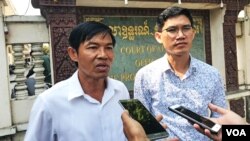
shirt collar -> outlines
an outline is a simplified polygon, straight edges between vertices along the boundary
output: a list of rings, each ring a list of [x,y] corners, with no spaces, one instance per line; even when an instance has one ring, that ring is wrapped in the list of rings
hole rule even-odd
[[[85,97],[91,97],[85,93],[84,92],[81,86],[78,76],[78,69],[69,79],[69,85],[71,85],[68,96],[68,100],[71,101],[73,99],[84,96]],[[109,93],[107,94],[113,96],[111,95],[115,94],[115,91],[119,90],[119,89],[118,85],[115,85],[115,84],[111,78],[107,77],[107,88],[105,90],[104,94]]]
[[[80,82],[78,76],[78,69],[69,79],[69,84],[67,85],[71,85],[68,96],[68,99],[69,101],[75,98],[83,96],[84,92],[82,89],[81,84],[80,86]]]
[[[196,59],[192,57],[191,53],[190,55],[190,65],[189,69],[190,73],[192,73],[196,72],[196,68],[198,67],[196,63]]]
[[[167,59],[167,56],[169,55],[165,54],[161,59],[160,57],[160,64],[159,64],[161,67],[161,71],[164,72],[168,70],[171,70],[171,68],[169,63]]]
[[[171,71],[171,68],[169,63],[167,59],[168,56],[167,53],[161,58],[160,57],[161,71],[164,72],[165,72],[169,70]],[[195,61],[196,63],[195,58],[194,59],[190,53],[190,65],[188,70],[192,72],[195,72],[196,70],[196,66],[197,68]]]

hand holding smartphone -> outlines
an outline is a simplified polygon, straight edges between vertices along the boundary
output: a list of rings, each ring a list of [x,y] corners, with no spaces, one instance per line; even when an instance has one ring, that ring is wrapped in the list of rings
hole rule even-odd
[[[221,128],[221,125],[215,123],[207,118],[204,117],[192,111],[191,110],[179,105],[175,105],[168,107],[170,111],[171,111],[183,117],[192,122],[197,124],[203,128],[208,129],[209,129],[211,133],[217,134]]]
[[[147,136],[150,140],[154,140],[163,138],[167,138],[169,135],[168,133],[155,118],[146,108],[139,100],[135,99],[129,99],[127,100],[120,100],[119,102],[121,106],[125,109],[129,111],[129,113],[132,118],[140,123],[144,129]]]

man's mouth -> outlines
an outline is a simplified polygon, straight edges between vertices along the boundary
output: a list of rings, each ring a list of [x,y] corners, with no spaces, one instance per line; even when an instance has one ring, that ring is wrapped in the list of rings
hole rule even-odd
[[[185,42],[179,42],[174,45],[175,46],[183,46],[188,44]]]
[[[98,64],[96,67],[98,71],[103,71],[101,72],[105,71],[108,71],[110,67],[108,66],[110,65],[104,64]]]

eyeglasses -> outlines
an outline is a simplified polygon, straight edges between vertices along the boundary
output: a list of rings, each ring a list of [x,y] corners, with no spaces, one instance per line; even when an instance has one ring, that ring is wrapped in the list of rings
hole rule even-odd
[[[191,25],[185,25],[183,26],[180,28],[179,28],[175,26],[164,29],[163,31],[166,31],[169,35],[173,36],[177,36],[179,33],[180,30],[182,33],[183,34],[186,36],[190,34],[192,30],[193,29]]]

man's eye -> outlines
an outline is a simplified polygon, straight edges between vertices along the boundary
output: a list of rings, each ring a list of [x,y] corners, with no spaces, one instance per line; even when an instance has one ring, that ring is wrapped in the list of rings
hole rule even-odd
[[[177,29],[173,28],[166,29],[167,32],[173,33],[177,32]]]
[[[96,46],[89,46],[88,49],[96,49],[98,47]]]
[[[113,50],[113,46],[109,46],[105,48],[108,48],[106,49]]]
[[[193,27],[189,26],[185,26],[184,25],[183,30],[187,30],[186,31],[191,29]]]

